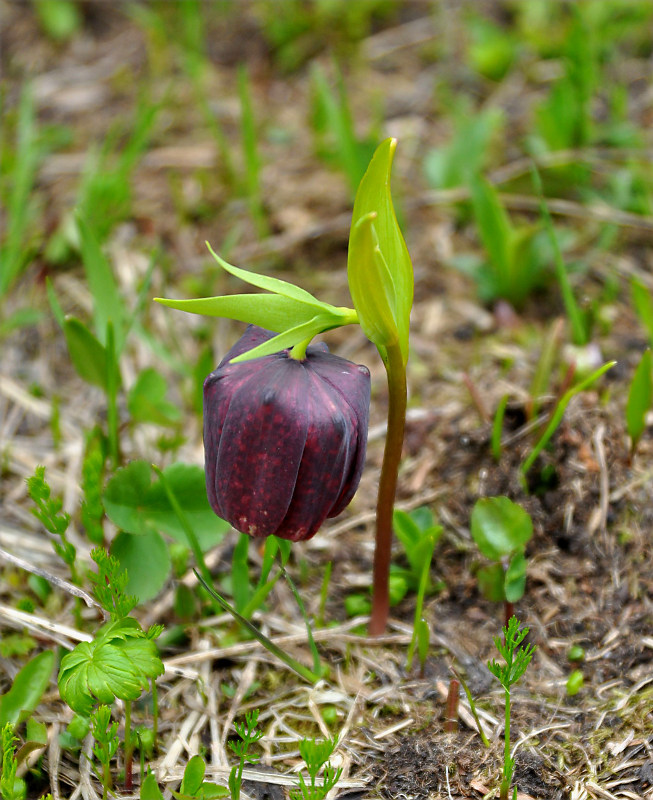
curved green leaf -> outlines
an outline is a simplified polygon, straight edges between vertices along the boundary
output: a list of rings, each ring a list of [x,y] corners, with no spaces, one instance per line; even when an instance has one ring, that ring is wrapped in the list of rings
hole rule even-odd
[[[156,302],[171,308],[189,313],[233,319],[277,332],[281,332],[295,325],[301,324],[313,318],[324,304],[309,303],[277,294],[260,294],[242,294],[183,300],[175,300],[164,298],[155,298]]]
[[[54,653],[50,651],[43,651],[24,665],[16,675],[9,691],[0,697],[0,730],[7,723],[15,725],[27,717],[34,711],[49,683],[54,663]]]
[[[230,363],[238,363],[273,354],[310,339],[323,332],[343,324],[340,318],[327,314],[320,314],[305,323],[296,326],[287,330],[275,337],[232,359]]]
[[[324,304],[307,291],[283,280],[242,269],[231,265],[214,252],[210,244],[206,242],[207,247],[213,257],[223,269],[231,274],[252,285],[270,292],[305,303],[323,306]]]
[[[357,191],[353,212],[348,257],[348,277],[353,300],[363,330],[375,331],[380,325],[386,336],[388,325],[387,318],[388,310],[392,312],[404,363],[408,356],[409,317],[413,299],[414,280],[412,266],[406,245],[397,221],[390,190],[390,179],[392,163],[397,143],[396,139],[386,139],[377,148]],[[366,303],[366,292],[379,292],[379,283],[385,295],[377,311]],[[362,219],[375,215],[363,226],[363,230],[373,220],[373,234],[371,228],[360,237],[356,232]],[[372,340],[377,346],[386,347],[385,343]],[[378,246],[380,255],[373,255]],[[392,279],[390,285],[386,270]]]

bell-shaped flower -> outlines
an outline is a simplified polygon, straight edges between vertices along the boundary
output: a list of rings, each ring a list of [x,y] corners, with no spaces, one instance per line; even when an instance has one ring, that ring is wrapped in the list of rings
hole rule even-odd
[[[309,539],[316,533],[326,518],[336,516],[349,504],[359,484],[365,458],[370,398],[370,378],[368,369],[331,354],[325,344],[309,345],[303,359],[293,358],[288,350],[238,363],[228,363],[232,359],[271,338],[275,334],[251,325],[204,383],[204,436],[207,494],[213,510],[240,531],[258,537],[273,535],[295,541]]]

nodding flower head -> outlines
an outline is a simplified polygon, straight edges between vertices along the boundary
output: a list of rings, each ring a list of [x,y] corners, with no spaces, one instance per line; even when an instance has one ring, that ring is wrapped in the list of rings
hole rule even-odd
[[[292,358],[287,350],[236,364],[229,361],[275,335],[250,324],[244,334],[204,382],[204,438],[207,493],[213,511],[240,531],[256,537],[274,535],[295,541],[309,539],[316,533],[326,518],[336,516],[349,504],[359,484],[365,458],[370,398],[370,377],[368,369],[329,353],[325,344],[309,345],[303,359]]]

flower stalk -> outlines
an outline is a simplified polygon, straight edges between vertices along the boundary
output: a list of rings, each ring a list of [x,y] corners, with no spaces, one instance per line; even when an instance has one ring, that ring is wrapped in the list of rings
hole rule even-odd
[[[381,473],[378,492],[376,515],[376,538],[373,571],[373,600],[369,631],[370,635],[381,635],[385,630],[389,612],[389,578],[391,558],[393,510],[404,437],[407,397],[406,372],[400,348],[396,345],[387,348],[384,360],[387,372],[389,405],[387,432]]]

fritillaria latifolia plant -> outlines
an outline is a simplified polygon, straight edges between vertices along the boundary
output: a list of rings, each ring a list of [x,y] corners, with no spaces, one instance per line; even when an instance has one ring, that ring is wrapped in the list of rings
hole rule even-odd
[[[255,536],[277,535],[290,540],[308,539],[315,534],[326,517],[338,515],[352,499],[360,480],[365,453],[370,389],[367,369],[329,353],[324,345],[309,345],[316,335],[345,325],[358,324],[377,348],[387,371],[389,395],[388,425],[377,502],[371,635],[385,631],[389,607],[389,579],[392,533],[392,517],[405,425],[409,324],[414,282],[411,260],[395,215],[390,189],[390,174],[397,140],[388,138],[379,145],[359,186],[354,203],[348,250],[348,281],[354,309],[325,304],[306,291],[288,282],[234,267],[208,248],[223,269],[266,292],[184,300],[156,299],[164,305],[187,312],[238,320],[252,325],[204,383],[204,433],[207,491],[213,509],[240,531]]]

